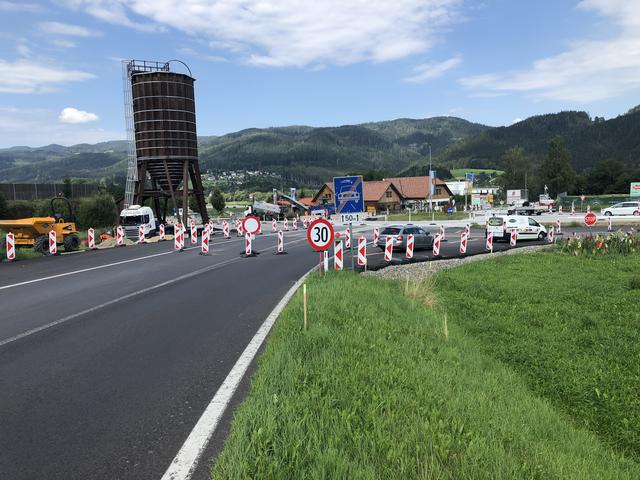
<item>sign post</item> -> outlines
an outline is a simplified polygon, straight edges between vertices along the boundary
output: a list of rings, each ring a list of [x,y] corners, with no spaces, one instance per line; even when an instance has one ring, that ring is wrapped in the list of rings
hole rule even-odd
[[[591,227],[596,224],[597,220],[597,217],[595,213],[591,212],[590,212],[585,215],[584,220],[585,225],[590,228],[589,229],[590,235],[592,235],[592,232]]]
[[[313,221],[310,225],[307,231],[307,238],[308,242],[313,249],[320,253],[320,266],[324,268],[325,260],[324,252],[329,249],[334,242],[335,234],[333,227],[329,221],[323,218],[320,218]]]
[[[341,219],[343,223],[348,223],[349,232],[352,232],[352,223],[360,221],[360,217],[364,211],[364,201],[363,180],[362,176],[350,176],[346,177],[334,177],[333,181],[335,200],[335,213],[341,215]],[[353,245],[349,245],[351,256],[351,269],[355,270],[353,250]]]

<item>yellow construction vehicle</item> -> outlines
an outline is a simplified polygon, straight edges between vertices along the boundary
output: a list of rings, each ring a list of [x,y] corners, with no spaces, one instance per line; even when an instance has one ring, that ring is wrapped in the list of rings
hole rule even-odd
[[[59,245],[64,245],[65,251],[78,251],[80,244],[73,211],[70,201],[63,197],[56,197],[50,200],[51,212],[52,217],[37,217],[13,220],[0,220],[0,229],[14,234],[16,247],[33,247],[35,251],[45,254],[49,252],[49,231],[56,231],[56,243]],[[68,210],[67,222],[60,212],[56,210],[56,204],[65,203]]]

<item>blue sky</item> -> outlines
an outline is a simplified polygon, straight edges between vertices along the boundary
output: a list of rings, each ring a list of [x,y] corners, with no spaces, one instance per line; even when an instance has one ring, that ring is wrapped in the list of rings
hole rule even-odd
[[[640,2],[631,0],[485,0],[320,0],[60,0],[44,1],[0,0],[0,146],[91,143],[124,138],[121,59],[164,60],[176,58],[187,62],[195,76],[199,135],[218,135],[250,127],[293,125],[332,126],[407,117],[415,119],[448,114],[490,125],[505,125],[532,115],[570,109],[586,110],[593,116],[613,117],[640,103]]]

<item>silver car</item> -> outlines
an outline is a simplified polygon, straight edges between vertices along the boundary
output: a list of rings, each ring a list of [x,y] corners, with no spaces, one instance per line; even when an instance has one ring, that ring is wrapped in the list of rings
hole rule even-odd
[[[406,251],[406,244],[408,235],[412,234],[414,237],[414,249],[429,249],[433,247],[434,237],[427,231],[420,227],[409,224],[410,225],[401,225],[391,226],[383,228],[379,235],[378,246],[381,250],[384,250],[387,236],[391,236],[393,239],[393,246],[394,250]]]

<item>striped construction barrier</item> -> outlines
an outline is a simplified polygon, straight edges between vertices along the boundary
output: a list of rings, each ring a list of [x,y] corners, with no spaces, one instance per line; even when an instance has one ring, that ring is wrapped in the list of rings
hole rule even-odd
[[[190,241],[192,245],[196,245],[198,241],[198,234],[196,225],[192,222],[190,226]]]
[[[440,226],[440,237],[441,241],[447,240],[446,239],[445,230],[445,226],[446,225],[442,224]]]
[[[413,259],[414,253],[414,235],[410,233],[407,237],[406,251],[406,255],[405,255],[407,259]]]
[[[204,255],[208,257],[209,253],[210,233],[208,225],[207,225],[203,231],[201,242],[201,248],[200,255]]]
[[[493,232],[489,232],[487,235],[486,242],[486,250],[491,252],[492,254],[493,252],[493,241],[494,237]]]
[[[249,233],[245,234],[245,255],[248,256],[253,256],[252,245],[252,237]]]
[[[612,230],[612,219],[610,215],[608,218],[608,226],[607,228],[610,233]]]
[[[516,230],[515,228],[511,230],[510,239],[510,245],[511,247],[515,247],[517,244],[517,228]]]
[[[275,232],[278,230],[277,227],[277,222],[274,218],[272,221],[272,231]]]
[[[373,245],[376,246],[378,245],[380,232],[379,227],[374,227],[373,234]]]
[[[15,260],[16,255],[15,244],[15,237],[13,233],[9,232],[6,236],[6,250],[7,260],[11,261]]]
[[[345,232],[345,247],[347,248],[351,248],[351,230],[348,226]]]
[[[433,244],[432,253],[434,257],[440,255],[440,251],[441,237],[439,233],[435,236]]]
[[[225,239],[229,239],[230,237],[229,227],[229,223],[226,221],[224,221],[223,224],[223,236]]]
[[[277,249],[276,253],[279,254],[284,254],[284,234],[282,230],[277,231]]]
[[[464,232],[461,236],[460,247],[459,252],[464,255],[465,254],[466,254],[468,239],[468,235],[465,233]]]
[[[50,230],[48,238],[49,238],[49,254],[52,255],[57,255],[57,242],[56,233],[54,230]]]
[[[119,225],[116,230],[116,245],[120,247],[125,246],[124,239],[124,231],[123,226]]]
[[[93,228],[89,228],[87,232],[88,234],[88,238],[87,236],[88,242],[88,247],[91,251],[96,249],[95,238],[95,231]]]
[[[138,242],[139,244],[143,244],[146,243],[146,239],[144,227],[143,225],[140,225],[138,229]]]
[[[159,241],[164,241],[166,240],[165,235],[165,228],[164,224],[160,224],[159,227]]]
[[[293,230],[298,230],[298,228],[297,219],[293,219],[292,222]]]
[[[385,239],[384,261],[389,262],[392,260],[393,250],[393,237],[388,235]]]
[[[334,269],[337,270],[343,270],[343,241],[339,240],[335,242],[334,249]]]
[[[552,228],[550,229],[549,230],[547,235],[548,243],[552,244],[553,242],[554,244],[554,229]]]
[[[357,258],[357,262],[359,266],[367,266],[367,244],[365,236],[361,236],[358,240]]]
[[[176,224],[174,227],[174,249],[177,251],[182,251],[184,248],[184,231],[181,224]]]
[[[561,234],[561,223],[560,219],[557,219],[556,222],[556,234]]]
[[[464,229],[465,234],[469,236],[470,234],[470,225],[468,222],[465,226],[465,231]]]

